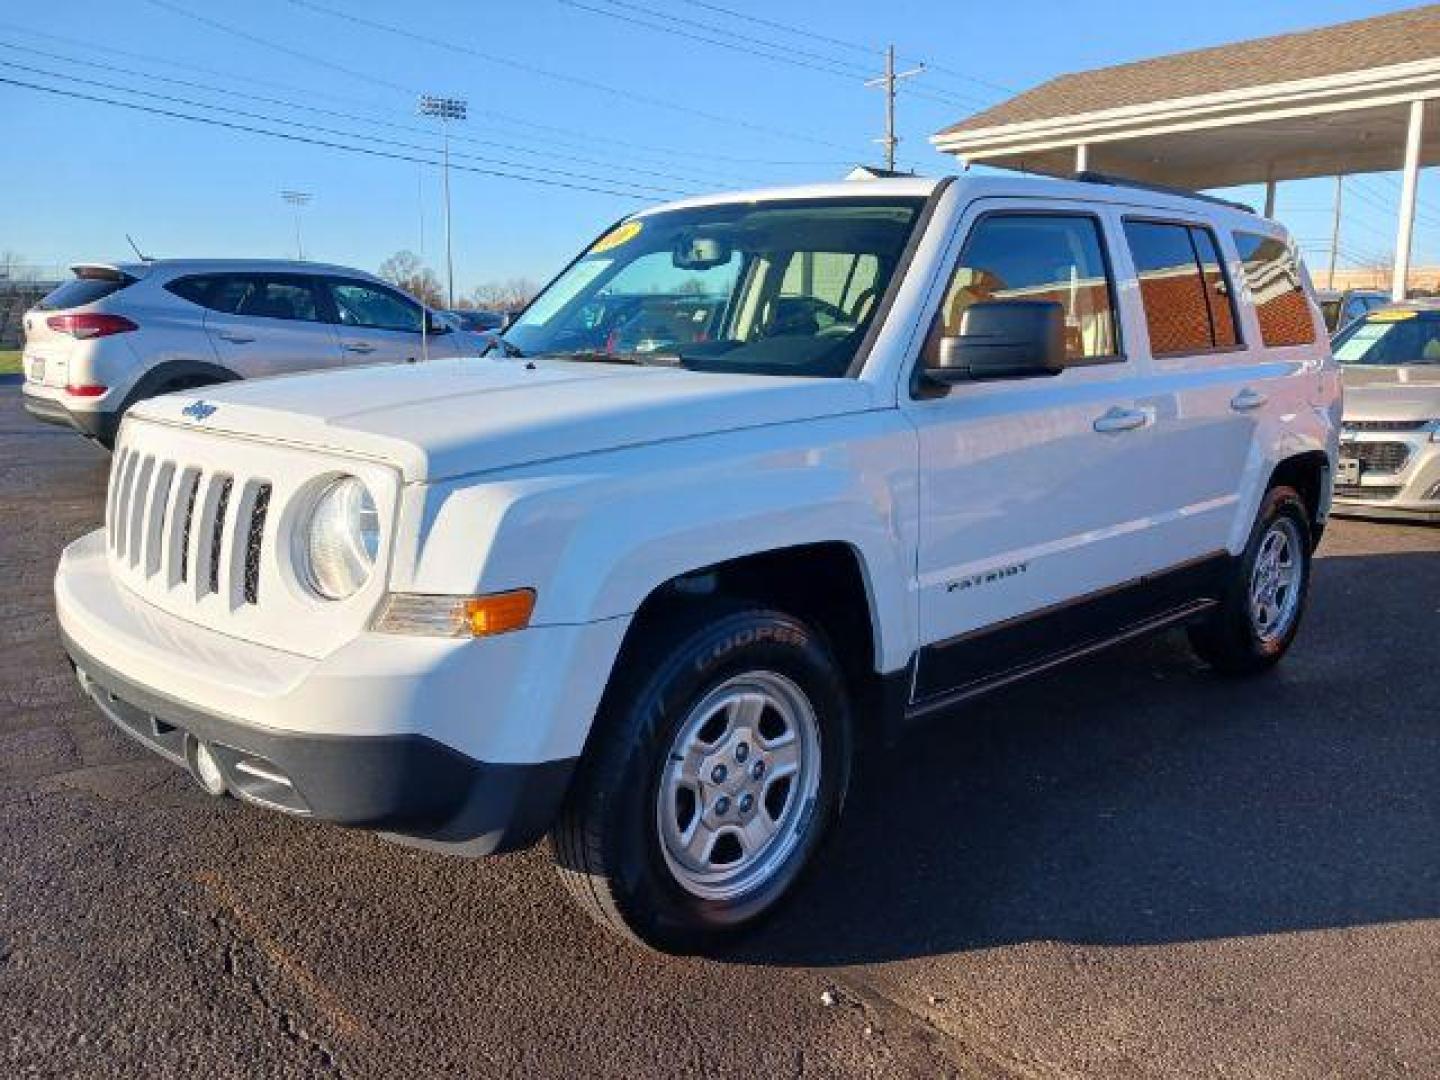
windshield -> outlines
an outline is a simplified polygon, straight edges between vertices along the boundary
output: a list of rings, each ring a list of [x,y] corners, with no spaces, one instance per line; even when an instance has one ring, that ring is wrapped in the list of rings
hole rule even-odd
[[[549,355],[591,361],[662,364],[694,370],[821,377],[844,377],[848,372],[899,261],[924,201],[917,198],[847,198],[717,205],[655,213],[627,220],[602,238],[542,293],[504,335],[507,344],[528,356]]]
[[[1334,354],[1342,364],[1380,366],[1440,365],[1440,312],[1382,311],[1353,322],[1336,336],[1333,343]]]

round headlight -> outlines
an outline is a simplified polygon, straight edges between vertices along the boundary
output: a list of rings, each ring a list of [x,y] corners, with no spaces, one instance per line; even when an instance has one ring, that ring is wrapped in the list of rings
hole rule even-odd
[[[374,565],[379,543],[379,516],[373,499],[363,482],[351,475],[332,481],[316,500],[302,528],[300,551],[303,573],[308,585],[323,598],[338,600],[351,596],[364,585]]]

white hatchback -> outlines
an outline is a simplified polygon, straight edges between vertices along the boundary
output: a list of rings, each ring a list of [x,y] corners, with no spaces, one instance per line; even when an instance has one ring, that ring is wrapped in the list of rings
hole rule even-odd
[[[24,315],[24,405],[38,419],[68,426],[110,448],[123,415],[135,402],[169,392],[238,379],[366,363],[407,362],[478,354],[486,345],[485,337],[456,328],[395,287],[362,271],[338,266],[274,260],[159,260],[136,263],[75,265],[72,277]]]

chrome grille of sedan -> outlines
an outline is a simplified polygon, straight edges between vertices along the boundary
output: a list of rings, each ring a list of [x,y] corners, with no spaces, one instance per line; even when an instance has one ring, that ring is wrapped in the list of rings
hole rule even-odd
[[[1359,459],[1367,474],[1392,474],[1400,472],[1409,460],[1410,450],[1408,445],[1402,442],[1364,441],[1347,441],[1340,444],[1340,453],[1342,457]]]

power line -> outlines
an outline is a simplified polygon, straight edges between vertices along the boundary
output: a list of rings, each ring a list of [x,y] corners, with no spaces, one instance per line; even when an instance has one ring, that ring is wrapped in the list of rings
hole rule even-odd
[[[689,0],[690,4],[731,18],[744,20],[775,30],[812,39],[865,54],[871,59],[883,53],[882,49],[848,40],[827,36],[812,29],[806,29],[703,0]],[[927,61],[927,66],[931,71],[943,73],[955,78],[1005,94],[1012,94],[1016,92],[1014,88],[981,79],[964,72]],[[897,56],[898,60],[909,63],[918,62],[918,58],[908,55]]]
[[[610,7],[599,7],[581,0],[557,0],[560,4],[633,25],[728,49],[748,55],[795,67],[832,75],[851,81],[868,77],[869,71],[845,61],[808,51],[788,48],[782,52],[768,51],[775,48],[768,43],[731,31],[684,19],[624,0],[599,0]],[[906,87],[907,93],[957,107],[970,107],[980,99],[965,100],[952,94]],[[705,30],[706,34],[654,22],[649,19],[657,19]],[[621,8],[643,13],[648,19],[637,18],[611,8]],[[721,34],[738,40],[726,41],[709,35]],[[814,58],[821,63],[798,59],[796,55]]]
[[[402,142],[378,136],[291,120],[231,107],[219,106],[196,100],[123,86],[99,80],[94,80],[1,60],[0,67],[14,68],[29,74],[64,80],[72,83],[154,99],[168,104],[203,109],[303,130],[427,153],[438,152],[433,146]],[[672,188],[621,181],[612,178],[469,154],[456,154],[461,158],[509,169],[529,169],[565,178],[613,184],[621,184],[636,191],[673,195],[696,195],[695,190]]]
[[[71,47],[177,68],[248,85],[259,85],[370,109],[374,103],[356,98],[292,84],[224,71],[211,65],[192,64],[169,57],[124,50],[108,44],[102,47],[94,43],[0,21],[0,28],[32,38],[39,37]],[[566,146],[592,147],[595,141],[592,133],[486,108],[475,110],[475,114],[500,124],[522,129],[528,141]],[[689,151],[691,157],[721,160],[729,164],[830,167],[850,164],[849,160],[780,160],[731,155],[727,153],[707,153],[703,151]],[[607,133],[606,145],[646,155],[673,159],[674,148],[619,139]],[[377,84],[389,94],[403,93],[407,102],[413,98],[415,90],[394,91],[392,83]],[[312,55],[291,48],[287,54],[319,64],[325,63]],[[245,34],[211,19],[208,24],[227,33]],[[371,77],[355,70],[351,75],[369,81]],[[259,35],[244,35],[249,40],[257,40]],[[536,131],[551,132],[551,136],[537,135]]]
[[[697,117],[715,123],[743,128],[768,135],[844,150],[849,147],[814,136],[785,130],[734,117],[729,117],[560,71],[525,62],[500,53],[490,52],[460,43],[420,33],[308,0],[286,0],[293,6],[353,23],[370,29],[434,47],[481,58],[488,63],[512,68],[542,77],[654,107]],[[148,0],[152,3],[168,3],[168,0]]]
[[[276,131],[212,117],[200,116],[63,88],[48,86],[0,75],[0,85],[8,85],[57,96],[97,103],[199,124],[264,136],[384,159],[432,165],[438,164],[435,159],[404,154],[363,146],[357,146],[290,132]],[[549,186],[622,197],[628,199],[644,199],[643,195],[628,191],[467,165],[451,166],[458,171]]]
[[[245,92],[99,62],[73,58],[57,53],[0,40],[0,49],[40,56],[70,64],[188,88],[212,94],[242,98],[262,103],[414,134],[430,134],[422,129],[370,116],[304,104],[290,100]],[[454,140],[535,156],[614,169],[614,165],[606,161],[575,154],[530,148],[503,141],[474,136],[451,135]],[[687,174],[671,173],[627,165],[624,171],[664,179],[713,184],[715,179]]]

